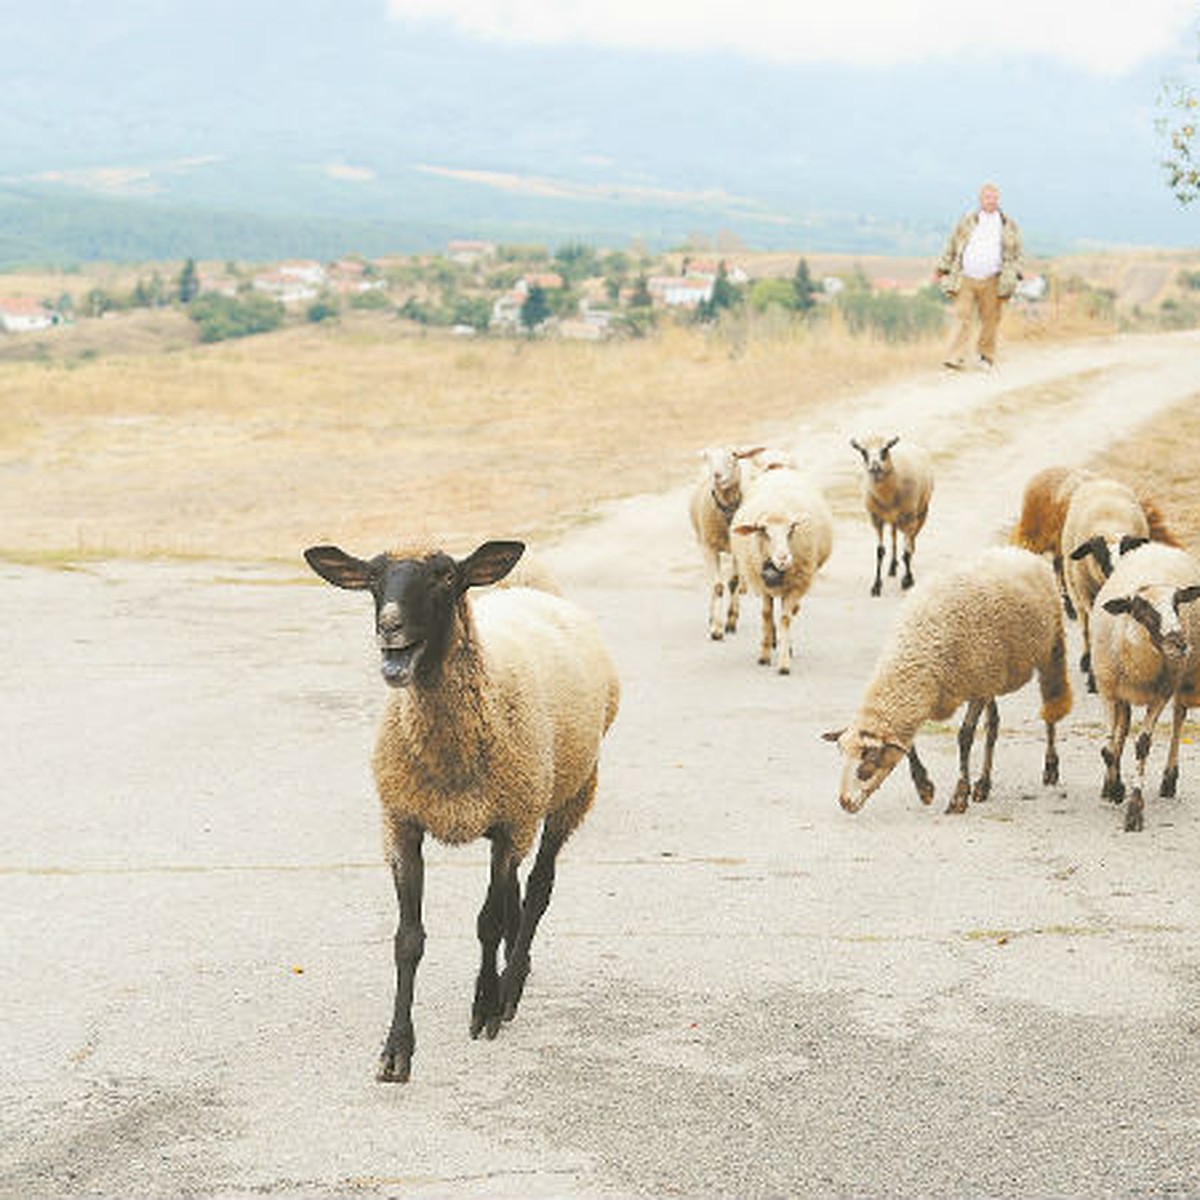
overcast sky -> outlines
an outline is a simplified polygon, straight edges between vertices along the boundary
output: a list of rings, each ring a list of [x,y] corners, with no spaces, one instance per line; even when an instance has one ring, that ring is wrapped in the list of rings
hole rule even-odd
[[[972,0],[609,0],[387,0],[394,19],[435,22],[476,37],[542,44],[594,44],[617,48],[691,52],[724,50],[767,60],[888,66],[961,56],[1044,57],[1098,74],[1119,75],[1159,56],[1182,53],[1193,47],[1199,6],[1192,0],[998,0],[987,4]]]

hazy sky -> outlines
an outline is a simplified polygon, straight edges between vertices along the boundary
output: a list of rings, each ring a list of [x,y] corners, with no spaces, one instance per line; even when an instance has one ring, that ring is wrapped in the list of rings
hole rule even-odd
[[[772,61],[818,61],[885,66],[955,57],[1040,56],[1100,74],[1120,74],[1160,55],[1193,46],[1198,10],[1195,0],[997,0],[987,4],[972,0],[605,0],[387,0],[395,18],[437,22],[472,36],[538,44],[593,44],[628,49],[731,52]]]

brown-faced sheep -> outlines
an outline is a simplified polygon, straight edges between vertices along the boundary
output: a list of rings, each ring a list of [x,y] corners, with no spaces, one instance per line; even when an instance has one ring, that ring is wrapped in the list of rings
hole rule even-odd
[[[744,461],[759,453],[762,448],[740,449],[725,447],[710,447],[701,451],[704,462],[700,477],[689,497],[689,514],[694,532],[702,554],[710,583],[708,626],[710,639],[717,640],[736,631],[739,614],[740,586],[730,547],[730,522],[742,500],[744,481]]]
[[[898,569],[897,538],[898,530],[904,537],[902,588],[907,589],[913,585],[912,561],[918,536],[926,521],[934,484],[931,462],[923,449],[909,442],[897,449],[899,436],[884,437],[872,435],[859,439],[851,439],[851,445],[862,457],[864,466],[863,501],[877,537],[875,573],[870,595],[879,596],[882,590],[882,566],[885,555],[885,527],[890,527],[891,553],[888,575],[894,577]]]
[[[1071,692],[1065,666],[1063,615],[1052,569],[1042,558],[1015,546],[989,549],[968,563],[919,585],[899,615],[850,727],[824,736],[839,745],[844,761],[839,797],[842,808],[855,813],[905,756],[922,803],[931,804],[935,790],[913,744],[924,721],[949,719],[963,702],[967,707],[958,737],[960,776],[947,812],[965,812],[969,798],[980,803],[990,792],[993,751],[998,729],[996,697],[1019,689],[1037,672],[1043,700],[1041,713],[1047,733],[1042,782],[1050,785],[1059,779],[1054,727],[1071,708]],[[977,721],[986,707],[987,731],[982,770],[972,793],[969,762]]]
[[[1094,477],[1080,481],[1072,491],[1064,518],[1061,543],[1067,592],[1080,621],[1084,649],[1080,661],[1080,668],[1086,676],[1089,691],[1095,692],[1096,684],[1090,663],[1090,624],[1094,599],[1121,555],[1149,540],[1172,545],[1177,544],[1156,504],[1147,498],[1138,496],[1130,487],[1113,479]]]
[[[530,944],[551,895],[558,851],[593,803],[601,740],[616,714],[619,696],[618,678],[592,619],[575,605],[546,592],[526,588],[494,589],[471,599],[467,590],[498,582],[514,567],[524,548],[521,542],[491,541],[459,561],[439,550],[381,554],[368,562],[332,546],[312,547],[304,555],[315,573],[336,586],[372,593],[384,680],[392,688],[372,760],[399,909],[395,948],[396,986],[394,1012],[377,1075],[381,1081],[407,1081],[415,1042],[411,1011],[416,970],[423,953],[423,841],[426,831],[443,843],[460,844],[484,837],[491,841],[490,881],[477,928],[482,954],[470,1024],[470,1035],[493,1037],[515,1015],[530,966]],[[522,901],[517,870],[541,825],[541,840]],[[502,938],[507,952],[503,973],[497,974],[497,951]]]
[[[731,542],[739,578],[762,599],[762,637],[758,663],[769,664],[776,648],[778,673],[789,674],[792,662],[791,623],[817,571],[827,560],[832,549],[833,517],[820,490],[795,469],[781,466],[764,471],[749,485],[743,503],[735,515]],[[776,603],[779,610],[779,631],[774,616]]]
[[[1101,796],[1119,804],[1126,797],[1119,767],[1134,705],[1145,705],[1145,718],[1135,744],[1138,779],[1126,806],[1125,829],[1137,832],[1143,825],[1145,771],[1156,724],[1168,701],[1174,701],[1172,736],[1159,794],[1164,797],[1174,797],[1178,778],[1178,758],[1181,733],[1188,708],[1200,703],[1200,605],[1200,564],[1191,554],[1179,548],[1153,543],[1138,548],[1122,558],[1095,598],[1092,628],[1092,663],[1099,691],[1109,710],[1109,735],[1103,754],[1106,770]]]

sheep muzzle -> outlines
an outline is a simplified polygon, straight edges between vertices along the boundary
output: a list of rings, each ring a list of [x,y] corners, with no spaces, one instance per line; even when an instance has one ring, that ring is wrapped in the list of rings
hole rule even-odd
[[[412,682],[417,664],[425,645],[423,641],[410,642],[404,645],[391,645],[381,639],[381,671],[384,681],[391,687],[406,687]]]

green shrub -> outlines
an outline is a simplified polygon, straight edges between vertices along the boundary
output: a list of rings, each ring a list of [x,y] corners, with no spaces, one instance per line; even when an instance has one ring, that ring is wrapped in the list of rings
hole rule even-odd
[[[201,341],[207,343],[272,331],[281,327],[286,311],[281,303],[261,294],[253,293],[238,297],[230,297],[215,293],[205,293],[195,299],[189,307],[189,314],[198,326]]]

